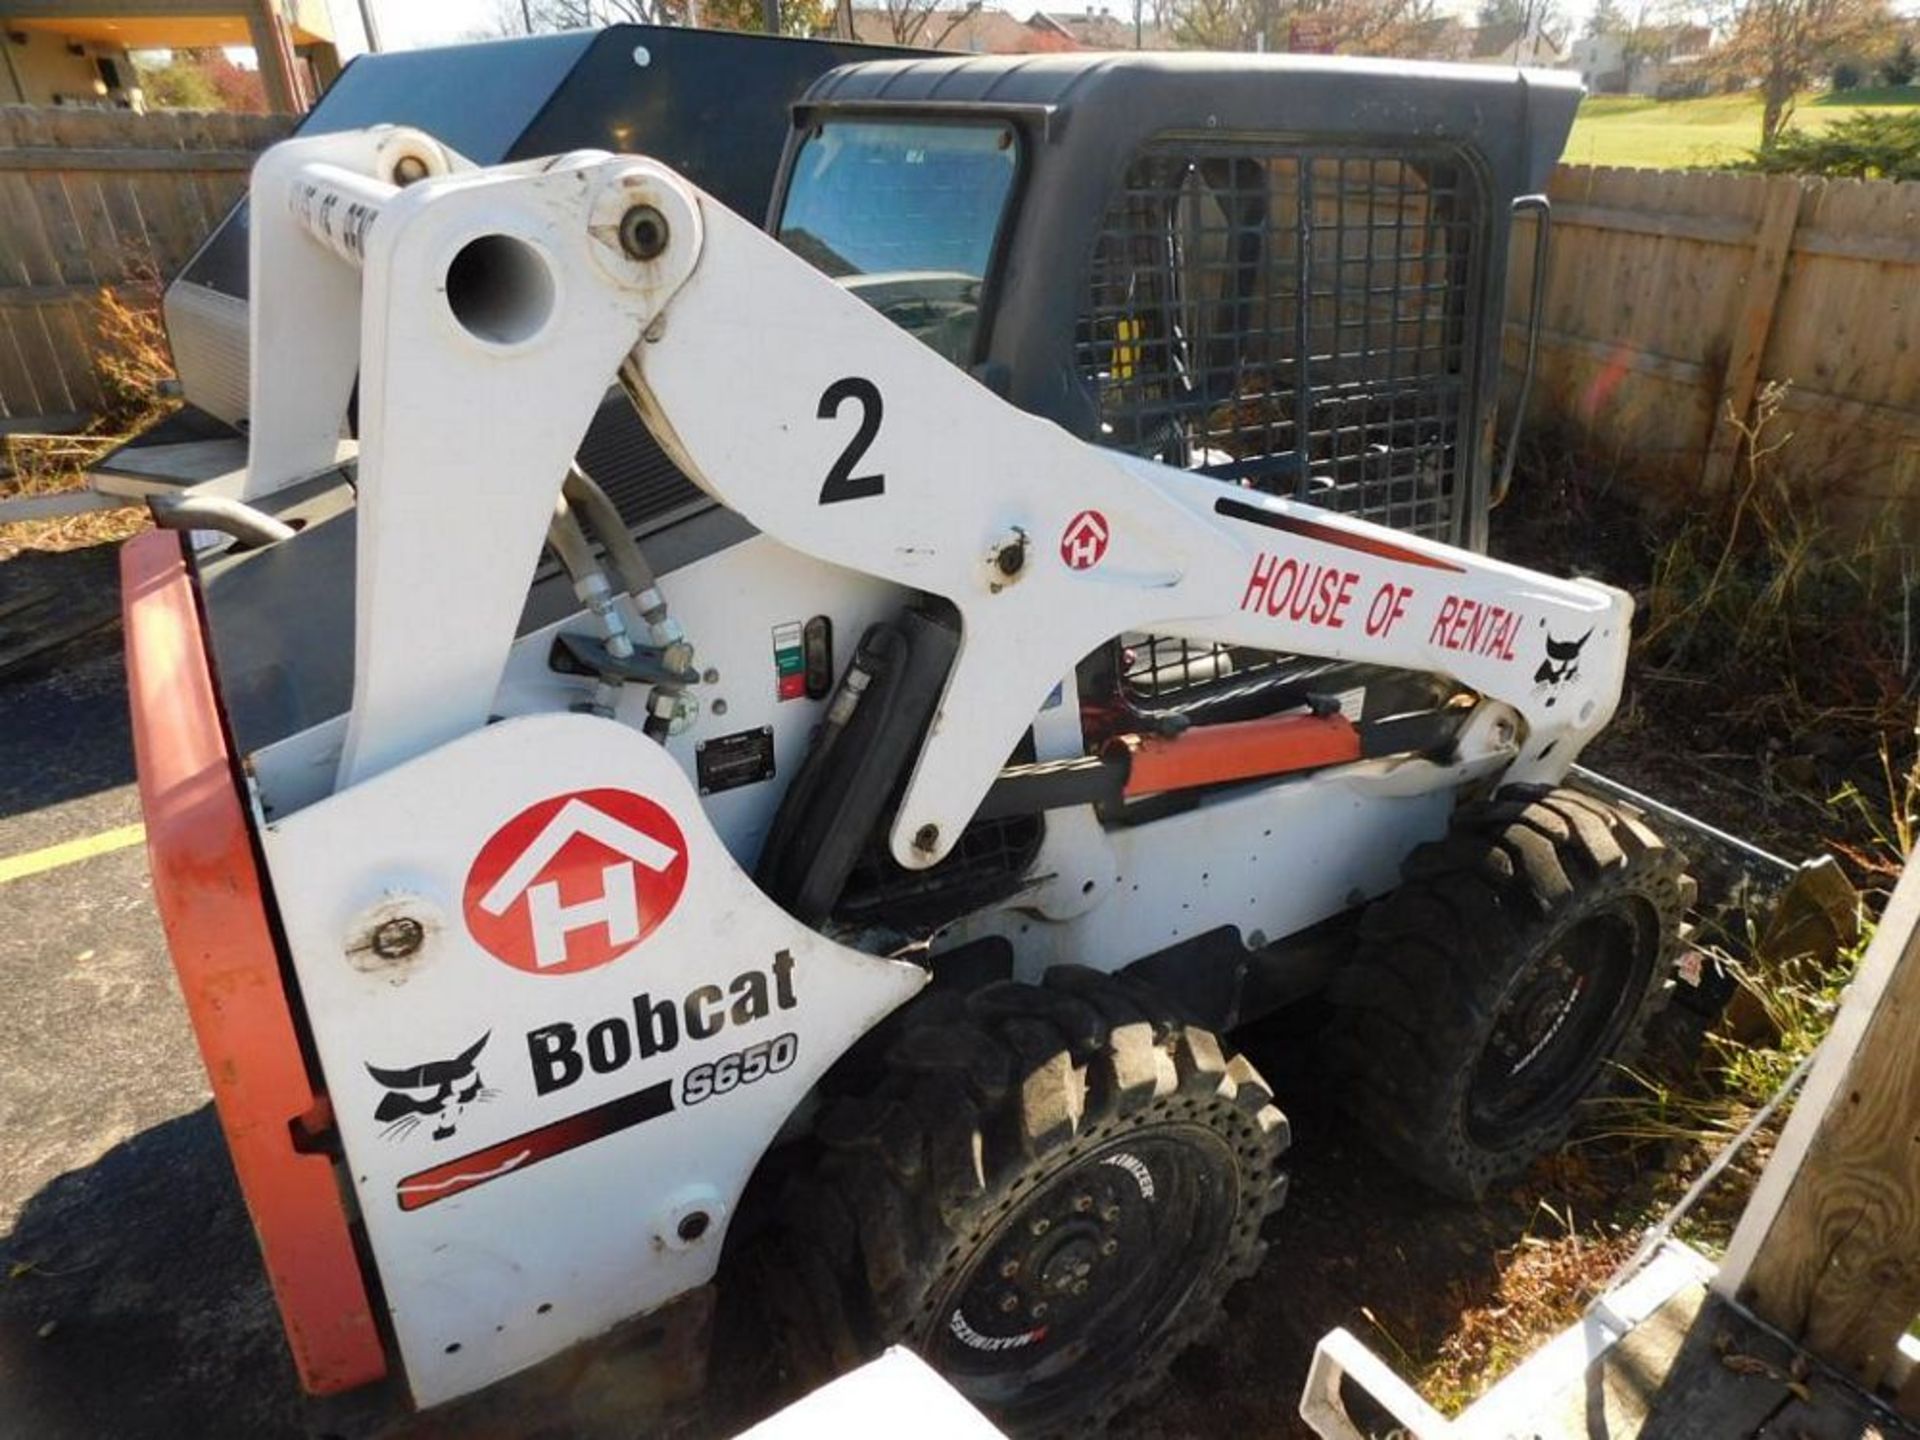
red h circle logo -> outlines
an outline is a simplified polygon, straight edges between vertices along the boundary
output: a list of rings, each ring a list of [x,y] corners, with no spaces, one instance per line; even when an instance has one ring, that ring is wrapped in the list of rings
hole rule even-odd
[[[1060,552],[1063,562],[1073,570],[1085,570],[1099,563],[1106,551],[1110,536],[1110,528],[1104,515],[1095,509],[1080,511],[1068,524],[1061,537]]]
[[[534,974],[568,974],[596,968],[628,954],[668,917],[683,892],[687,876],[687,846],[679,826],[662,806],[637,794],[613,789],[594,789],[551,797],[522,811],[485,842],[470,869],[464,892],[465,921],[476,942],[501,962]]]

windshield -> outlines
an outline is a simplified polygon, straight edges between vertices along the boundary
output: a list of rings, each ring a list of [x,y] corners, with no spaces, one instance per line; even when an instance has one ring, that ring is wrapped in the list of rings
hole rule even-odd
[[[1017,138],[1007,124],[887,123],[864,120],[828,121],[811,131],[797,156],[779,231],[780,241],[957,365],[968,365],[974,357],[982,290],[1018,162]]]

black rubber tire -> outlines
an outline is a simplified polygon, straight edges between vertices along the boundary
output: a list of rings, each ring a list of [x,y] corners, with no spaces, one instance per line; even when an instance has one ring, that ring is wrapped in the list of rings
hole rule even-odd
[[[1636,816],[1573,790],[1517,789],[1459,811],[1446,839],[1416,847],[1405,864],[1403,886],[1374,904],[1362,919],[1357,955],[1328,985],[1335,1012],[1326,1034],[1326,1053],[1345,1103],[1372,1143],[1407,1173],[1444,1194],[1472,1201],[1564,1144],[1581,1102],[1616,1085],[1644,1044],[1649,1025],[1669,997],[1686,913],[1695,895],[1682,858]],[[1508,1074],[1489,1085],[1489,1066],[1514,1053],[1509,1018],[1529,1003],[1548,1027]],[[1541,985],[1556,971],[1573,979],[1571,993],[1554,1015],[1540,1015]],[[1528,1107],[1514,1077],[1550,1059],[1564,1067],[1530,1083],[1546,1087]],[[1502,1123],[1491,1113],[1504,1102],[1517,1111]]]
[[[752,1268],[792,1378],[812,1386],[896,1342],[912,1346],[1010,1433],[1024,1436],[1092,1431],[1160,1383],[1173,1359],[1219,1317],[1225,1291],[1257,1269],[1265,1252],[1259,1231],[1285,1194],[1278,1163],[1289,1133],[1265,1083],[1244,1057],[1229,1057],[1210,1033],[1178,1023],[1149,986],[1077,967],[1060,967],[1039,986],[1002,982],[964,996],[927,996],[903,1024],[869,1093],[829,1101],[816,1126],[817,1160],[787,1185],[778,1219]],[[1120,1234],[1154,1234],[1156,1199],[1182,1235],[1211,1236],[1171,1282],[1152,1281],[1160,1313],[1134,1313],[1153,1244],[1122,1257]],[[1011,1307],[1007,1265],[1016,1249],[1029,1262],[1020,1285],[1057,1301],[1050,1325],[1017,1317],[1004,1323],[1028,1334],[994,1340],[961,1311],[991,1285]],[[1128,1334],[1118,1343],[1073,1351],[1087,1307],[1126,1314]],[[1114,1230],[1090,1236],[1104,1260],[1075,1296],[1042,1287],[1087,1253],[1085,1231],[1101,1220]],[[1099,1213],[1064,1217],[1051,1240],[1027,1240],[1052,1206],[1083,1204]],[[1132,1150],[1159,1157],[1161,1190],[1125,1167],[1142,1164]],[[1060,1364],[1063,1372],[1027,1382],[1028,1366]],[[1189,1232],[1174,1204],[1200,1206]]]

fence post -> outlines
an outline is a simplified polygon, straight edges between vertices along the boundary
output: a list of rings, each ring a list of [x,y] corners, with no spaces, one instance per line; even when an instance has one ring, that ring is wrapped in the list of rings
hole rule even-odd
[[[1901,1336],[1920,1309],[1920,856],[1908,864],[1777,1147],[1737,1228],[1714,1286],[1871,1390],[1885,1382]]]
[[[1702,489],[1709,494],[1722,490],[1729,482],[1740,444],[1740,427],[1750,413],[1795,232],[1803,189],[1797,176],[1783,176],[1770,179],[1760,225],[1755,233],[1744,298],[1729,345],[1727,363],[1702,473]]]

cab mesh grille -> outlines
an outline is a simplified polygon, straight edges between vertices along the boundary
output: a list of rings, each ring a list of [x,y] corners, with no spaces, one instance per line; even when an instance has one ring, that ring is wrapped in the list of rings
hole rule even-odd
[[[1158,143],[1137,157],[1103,220],[1076,335],[1076,367],[1097,398],[1106,444],[1457,544],[1466,518],[1475,321],[1481,284],[1484,202],[1475,174],[1455,154],[1179,140]]]

